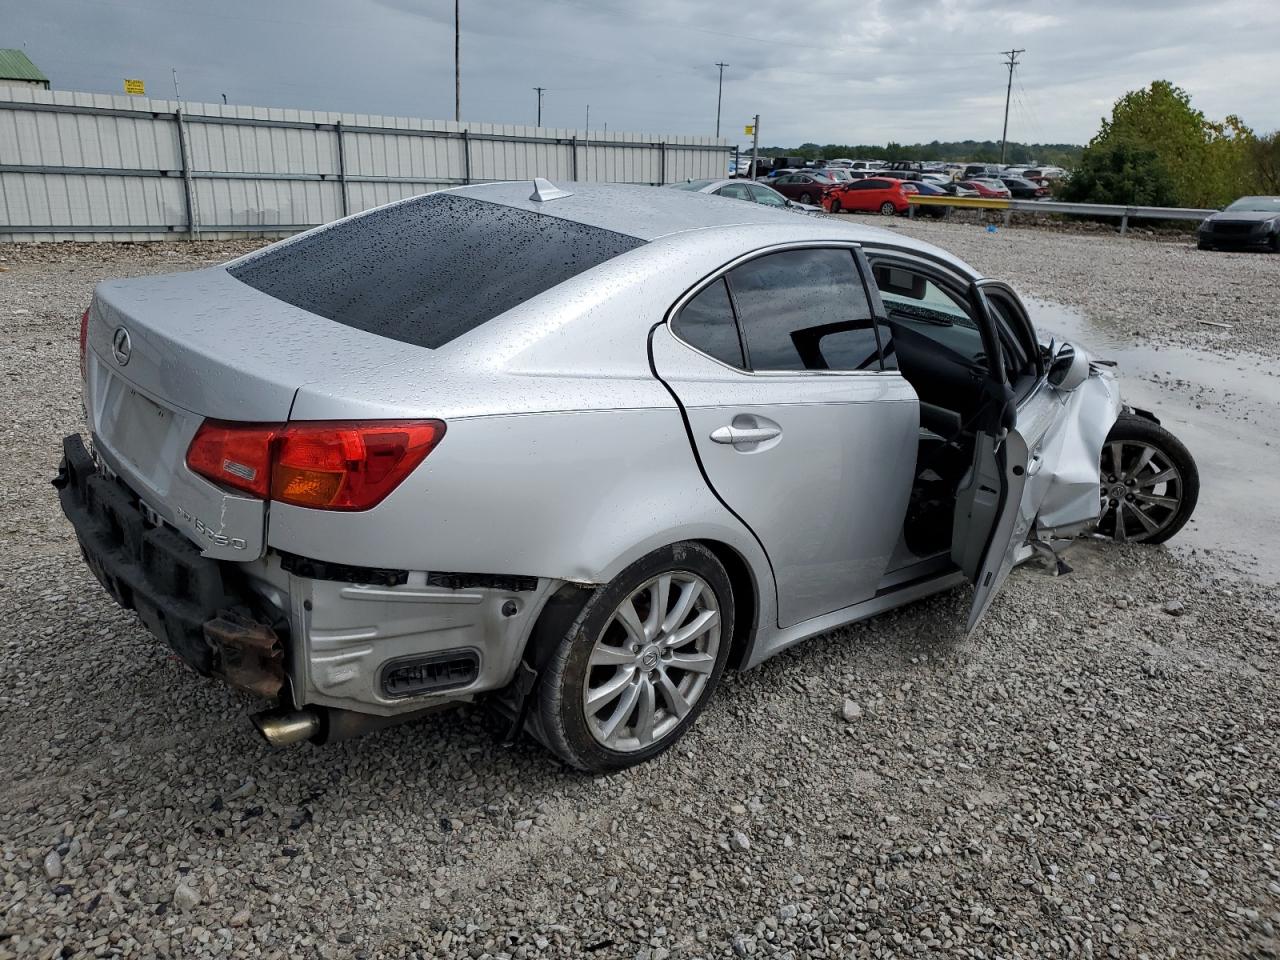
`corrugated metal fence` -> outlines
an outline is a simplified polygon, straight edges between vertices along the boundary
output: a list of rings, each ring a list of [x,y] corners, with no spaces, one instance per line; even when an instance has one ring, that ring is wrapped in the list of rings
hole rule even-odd
[[[287,234],[397,199],[460,184],[544,176],[556,181],[582,180],[652,184],[724,176],[730,147],[711,137],[671,137],[445,121],[274,108],[201,104],[76,92],[0,87],[0,240],[142,240]]]

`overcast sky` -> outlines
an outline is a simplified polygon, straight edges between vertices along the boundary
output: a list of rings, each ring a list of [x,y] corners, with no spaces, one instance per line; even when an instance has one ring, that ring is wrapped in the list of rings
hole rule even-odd
[[[1001,49],[1026,48],[1014,78],[1010,140],[1085,143],[1118,95],[1162,77],[1184,87],[1211,118],[1235,112],[1257,130],[1280,128],[1280,0],[1061,0],[1013,3],[947,0],[736,0],[462,0],[462,119],[503,123],[534,123],[537,85],[545,87],[543,121],[545,126],[582,127],[590,104],[591,127],[668,134],[712,134],[715,126],[717,60],[726,62],[722,135],[746,143],[742,127],[758,111],[765,144],[907,142],[1000,137],[1006,77]],[[0,0],[0,46],[22,47],[58,88],[120,93],[123,77],[143,78],[150,96],[172,96],[171,66],[177,68],[185,100],[283,106],[440,118],[453,117],[453,2],[439,0]]]

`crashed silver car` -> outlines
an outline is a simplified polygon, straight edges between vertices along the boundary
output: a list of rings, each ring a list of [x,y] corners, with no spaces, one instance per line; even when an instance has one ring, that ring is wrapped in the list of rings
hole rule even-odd
[[[274,702],[255,721],[272,743],[341,738],[483,696],[573,767],[616,770],[654,756],[678,739],[707,705],[725,668],[748,668],[804,639],[970,581],[972,630],[1016,563],[1084,533],[1159,542],[1186,523],[1199,489],[1191,456],[1148,414],[1123,408],[1112,369],[1073,343],[1042,344],[1016,293],[939,249],[888,232],[680,190],[539,182],[486,184],[428,194],[365,212],[207,270],[101,283],[81,324],[87,438],[67,436],[56,486],[88,564],[111,594],[193,668]]]

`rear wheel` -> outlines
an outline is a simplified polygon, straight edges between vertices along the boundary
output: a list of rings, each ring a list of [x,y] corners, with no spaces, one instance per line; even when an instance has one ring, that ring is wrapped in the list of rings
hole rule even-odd
[[[812,198],[811,193],[805,192],[800,195],[799,200],[800,203],[808,204],[812,204]]]
[[[1189,519],[1196,505],[1199,490],[1198,469],[1189,451],[1173,434],[1149,420],[1134,414],[1122,414],[1109,434],[1101,455],[1101,511],[1098,532],[1121,542],[1161,543],[1175,535]]]
[[[731,587],[725,568],[709,550],[699,544],[686,542],[660,549],[639,560],[591,596],[547,664],[539,685],[537,711],[532,732],[565,762],[581,770],[600,772],[622,769],[650,759],[674,744],[694,722],[717,686],[730,650],[735,611]]]
[[[884,201],[880,207],[880,213],[884,216],[892,216],[896,215],[896,209],[893,203],[889,201]]]

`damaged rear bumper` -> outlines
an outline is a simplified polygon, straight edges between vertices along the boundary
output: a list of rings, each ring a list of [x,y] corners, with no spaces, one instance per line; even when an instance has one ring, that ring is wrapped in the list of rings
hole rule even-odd
[[[277,615],[262,623],[254,615],[261,612],[261,601],[237,581],[234,568],[204,556],[186,537],[149,519],[138,499],[124,484],[99,470],[79,435],[71,435],[63,440],[63,459],[54,482],[64,514],[72,524],[85,562],[120,607],[135,611],[151,633],[166,643],[184,662],[201,675],[217,677],[241,689],[266,697],[276,697],[285,685],[284,642],[285,621]]]

